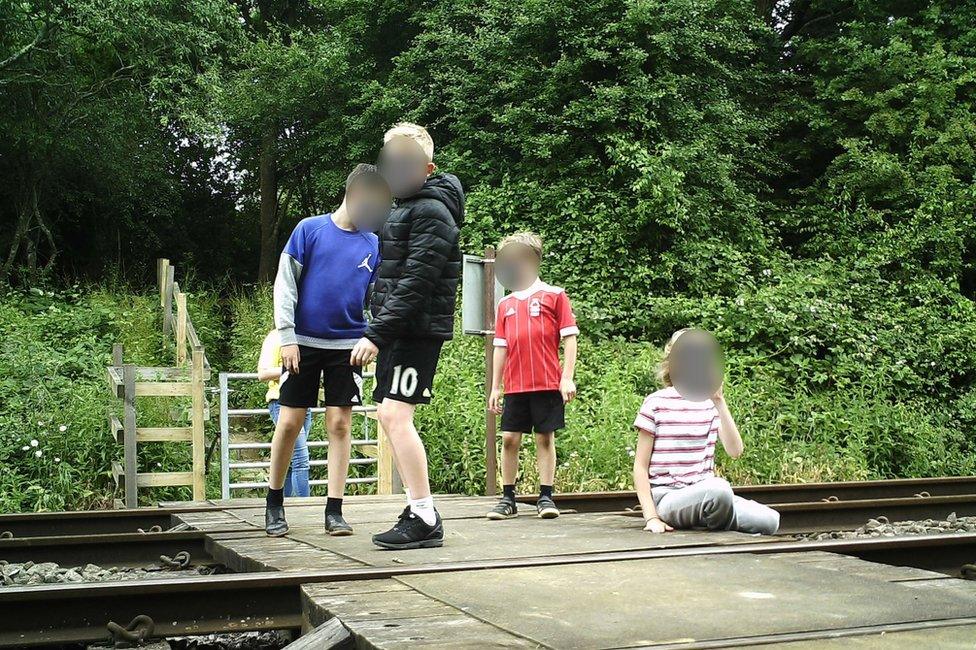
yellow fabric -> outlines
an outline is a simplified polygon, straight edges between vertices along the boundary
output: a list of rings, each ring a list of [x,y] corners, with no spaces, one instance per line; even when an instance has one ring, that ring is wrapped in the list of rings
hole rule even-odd
[[[262,347],[258,363],[258,370],[281,369],[282,365],[281,349],[280,342],[277,330],[271,330],[265,338]],[[279,399],[279,381],[272,380],[268,382],[268,390],[266,393],[266,402]]]

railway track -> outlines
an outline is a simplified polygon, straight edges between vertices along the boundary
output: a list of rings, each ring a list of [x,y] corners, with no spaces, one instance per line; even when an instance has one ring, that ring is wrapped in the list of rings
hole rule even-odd
[[[241,630],[297,629],[301,624],[301,585],[384,579],[423,574],[626,561],[707,555],[802,553],[816,551],[841,553],[867,560],[951,572],[976,557],[976,534],[809,542],[783,541],[717,546],[698,546],[493,560],[478,560],[407,566],[371,567],[317,571],[290,571],[117,582],[48,585],[0,588],[0,647],[19,647],[97,641],[106,638],[105,627],[109,621],[128,621],[149,611],[156,622],[155,635],[166,636]]]
[[[0,515],[0,534],[9,533],[15,538],[30,537],[132,533],[157,527],[164,530],[178,524],[173,515],[196,512],[209,512],[260,507],[259,499],[234,504],[214,503],[174,508],[142,508],[126,510],[84,511],[43,513],[21,513]],[[736,494],[768,504],[864,501],[878,499],[942,497],[970,495],[976,501],[976,477],[941,477],[931,478],[800,484],[782,484],[735,487]],[[638,504],[634,491],[558,493],[556,498],[562,508],[583,512],[601,512],[624,511]],[[522,495],[517,500],[526,503],[534,503],[534,496]]]
[[[301,584],[374,580],[421,574],[607,562],[702,555],[834,552],[886,564],[909,566],[958,576],[963,566],[976,561],[976,533],[962,534],[812,541],[778,540],[747,544],[711,545],[629,551],[603,552],[501,560],[478,560],[422,565],[315,571],[292,571],[161,578],[107,582],[0,587],[0,647],[40,646],[105,640],[108,621],[125,622],[149,612],[156,622],[155,637],[251,630],[296,629],[302,625]],[[137,510],[0,515],[0,532],[9,531],[13,537],[0,539],[0,559],[10,562],[55,562],[62,565],[92,563],[123,567],[146,565],[161,556],[188,550],[195,564],[214,562],[208,551],[208,533],[181,529],[178,515],[257,507],[260,501],[230,505],[216,503],[182,508],[145,508]],[[751,486],[736,489],[736,493],[774,506],[782,515],[782,533],[850,529],[883,515],[892,521],[915,519],[943,519],[951,511],[960,516],[976,515],[976,477],[793,485]],[[636,496],[631,492],[557,494],[560,507],[586,513],[635,514]],[[220,530],[221,534],[257,531],[242,520],[240,526]]]
[[[976,495],[976,476],[970,477],[947,477],[801,484],[778,484],[734,487],[735,494],[767,504],[857,501],[880,499],[938,497],[968,495]],[[636,492],[631,491],[564,493],[555,496],[561,507],[582,512],[593,512],[622,511],[637,504]],[[534,503],[535,497],[531,495],[520,495],[517,501],[525,503]]]

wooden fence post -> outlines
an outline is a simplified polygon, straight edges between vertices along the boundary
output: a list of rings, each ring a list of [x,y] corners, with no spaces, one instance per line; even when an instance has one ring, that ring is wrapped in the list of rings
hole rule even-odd
[[[173,327],[173,286],[175,279],[175,268],[167,262],[166,267],[166,274],[163,285],[163,331],[164,337],[169,335],[172,331]]]
[[[168,272],[169,260],[165,258],[157,258],[157,280],[160,299],[160,307],[165,306],[165,292],[166,280],[168,277]]]
[[[176,293],[176,303],[177,307],[176,316],[176,367],[185,367],[186,363],[187,308],[187,301],[186,294],[181,291]]]
[[[493,334],[495,326],[495,272],[494,268],[495,250],[493,246],[487,246],[484,255],[484,333],[485,376],[485,421],[486,435],[485,439],[486,463],[486,474],[485,495],[492,496],[497,493],[497,439],[496,414],[487,407],[488,397],[490,396],[493,373],[493,363],[494,349]]]
[[[113,366],[120,367],[123,365],[123,348],[122,344],[118,343],[114,343],[113,346],[112,358],[113,360]]]
[[[136,399],[135,395],[136,373],[136,367],[132,364],[125,364],[123,368],[124,404],[124,418],[123,422],[124,442],[124,478],[125,504],[128,509],[138,507],[138,484],[136,414]]]
[[[201,347],[195,346],[192,352],[191,371],[192,411],[191,417],[192,437],[192,465],[193,501],[199,501],[205,500],[205,460],[206,446],[204,429],[205,407],[204,364],[204,353]]]

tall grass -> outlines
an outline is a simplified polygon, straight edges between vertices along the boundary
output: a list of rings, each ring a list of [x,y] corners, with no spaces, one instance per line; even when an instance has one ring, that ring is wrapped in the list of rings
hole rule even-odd
[[[126,361],[142,365],[172,365],[173,349],[160,335],[157,294],[132,294],[122,289],[74,288],[57,292],[10,292],[0,297],[0,328],[6,334],[0,350],[0,392],[5,398],[0,414],[0,509],[5,512],[105,507],[119,494],[110,477],[110,460],[121,458],[121,448],[107,433],[107,411],[115,405],[105,385],[105,370],[115,341],[124,344]],[[943,405],[930,395],[912,399],[895,397],[875,373],[842,387],[815,388],[791,382],[781,368],[728,351],[726,395],[744,436],[746,453],[735,462],[719,453],[719,471],[735,483],[792,482],[976,473],[976,459],[966,432],[976,421],[976,401]],[[557,437],[557,490],[628,489],[635,436],[631,423],[644,395],[654,390],[653,371],[659,356],[658,344],[582,337],[577,376],[579,396],[567,409],[567,428]],[[485,483],[483,339],[459,334],[443,348],[431,405],[418,409],[417,424],[428,450],[432,487],[439,492],[480,494]],[[267,289],[242,289],[226,298],[208,289],[191,294],[190,310],[216,373],[221,370],[253,371],[262,340],[272,323],[271,294]],[[187,445],[157,443],[140,446],[139,464],[142,471],[189,469],[190,459]],[[139,399],[140,427],[188,420],[189,401]],[[263,406],[264,386],[256,382],[235,385],[234,406]],[[537,478],[530,436],[524,446],[519,490],[535,490]],[[142,492],[143,501],[189,499],[187,488],[162,488]],[[271,437],[270,422],[260,417],[237,426],[262,440]],[[208,497],[219,497],[219,465],[213,456],[208,477]],[[218,435],[216,396],[212,395],[207,438],[211,445]],[[355,469],[352,475],[372,473],[369,466]],[[312,436],[324,437],[320,419]]]

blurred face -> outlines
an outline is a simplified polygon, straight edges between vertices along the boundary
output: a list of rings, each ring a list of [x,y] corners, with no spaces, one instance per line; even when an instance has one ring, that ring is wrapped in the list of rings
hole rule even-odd
[[[412,139],[402,136],[398,136],[393,138],[383,146],[379,155],[377,166],[388,184],[393,195],[398,198],[405,198],[411,196],[421,189],[429,174],[433,172],[434,166],[427,158],[419,144]]]
[[[683,398],[693,401],[703,401],[709,399],[720,387],[724,373],[724,358],[720,347],[714,336],[705,330],[691,329],[681,334],[672,345],[669,357],[671,383]]]
[[[495,261],[495,275],[499,282],[507,289],[511,291],[517,291],[527,288],[538,276],[539,265],[540,261],[535,251],[525,244],[513,243],[505,246],[498,254]]]
[[[391,209],[392,199],[390,191],[382,177],[378,174],[371,174],[356,179],[349,188],[345,196],[347,213],[358,230],[376,232],[381,228],[389,216]]]

